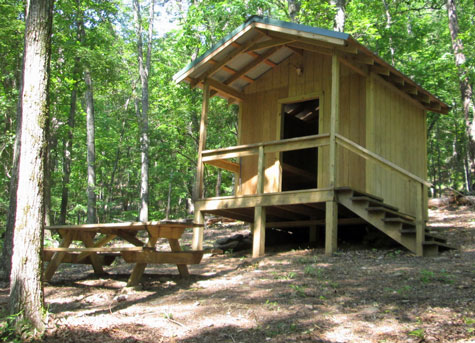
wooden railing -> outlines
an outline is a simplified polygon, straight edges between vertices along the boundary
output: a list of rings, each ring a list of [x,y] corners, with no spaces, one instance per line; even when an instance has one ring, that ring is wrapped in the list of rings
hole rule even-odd
[[[202,162],[211,165],[233,172],[239,173],[240,169],[240,164],[227,160],[234,158],[238,158],[248,156],[258,155],[257,186],[257,194],[263,194],[264,188],[265,154],[274,153],[319,147],[329,145],[329,134],[321,134],[319,135],[314,135],[274,141],[256,143],[254,144],[243,145],[203,151],[202,156]]]
[[[416,221],[416,250],[417,255],[422,256],[423,254],[423,243],[425,236],[424,213],[425,209],[424,202],[424,197],[425,187],[432,187],[431,183],[402,168],[390,161],[361,146],[347,138],[335,133],[336,139],[336,144],[339,145],[361,157],[376,162],[377,165],[396,173],[406,179],[416,183],[416,209],[415,213]]]

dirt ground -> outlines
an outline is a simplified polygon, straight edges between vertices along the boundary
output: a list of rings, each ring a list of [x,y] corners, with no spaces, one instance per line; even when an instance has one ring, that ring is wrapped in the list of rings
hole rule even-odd
[[[326,257],[321,249],[275,249],[262,258],[252,260],[248,252],[228,253],[218,256],[205,256],[201,264],[190,267],[191,277],[187,280],[181,280],[175,266],[155,266],[147,269],[142,284],[135,288],[124,287],[132,266],[120,261],[107,268],[108,276],[95,277],[90,266],[63,265],[50,284],[45,285],[45,297],[49,312],[48,328],[44,342],[121,342],[125,343],[142,342],[323,342],[327,343],[348,342],[475,342],[475,210],[466,207],[457,209],[439,209],[430,212],[430,230],[448,239],[448,243],[459,248],[432,258],[418,258],[401,249],[343,248],[332,257]],[[223,227],[216,226],[206,230],[205,245],[211,246],[216,239],[246,231],[241,227],[229,224]],[[6,306],[8,291],[3,283],[0,289],[0,306]],[[190,242],[191,231],[184,238],[184,242]]]

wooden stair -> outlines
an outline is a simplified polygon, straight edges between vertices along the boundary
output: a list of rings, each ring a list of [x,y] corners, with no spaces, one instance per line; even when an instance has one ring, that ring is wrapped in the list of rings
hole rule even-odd
[[[384,199],[373,195],[353,190],[349,188],[340,188],[336,190],[338,202],[352,212],[402,245],[412,252],[416,253],[416,228],[415,217],[401,212],[395,207],[384,203]],[[442,238],[429,233],[425,232],[423,243],[423,256],[437,256],[440,251],[454,249],[446,244],[446,240]]]

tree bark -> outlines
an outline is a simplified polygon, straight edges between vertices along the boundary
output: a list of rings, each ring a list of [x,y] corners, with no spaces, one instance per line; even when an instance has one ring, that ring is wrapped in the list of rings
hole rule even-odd
[[[149,146],[150,144],[148,134],[149,129],[148,120],[149,98],[148,84],[151,67],[151,55],[153,32],[153,24],[155,0],[151,1],[149,12],[149,25],[146,60],[144,66],[143,55],[142,20],[139,0],[133,0],[134,14],[134,18],[136,23],[137,45],[137,50],[142,92],[142,106],[140,118],[141,135],[140,137],[141,159],[141,177],[140,206],[139,221],[148,221],[149,186]]]
[[[334,6],[336,11],[334,19],[334,26],[333,30],[339,32],[344,32],[346,19],[346,15],[345,15],[347,0],[330,0],[330,4]]]
[[[475,115],[473,93],[472,86],[469,81],[468,73],[466,65],[466,57],[463,50],[464,50],[463,42],[459,37],[459,29],[456,6],[455,0],[447,0],[448,21],[456,67],[457,67],[459,78],[459,84],[466,128],[465,129],[468,140],[468,146],[467,146],[470,157],[470,168],[473,172],[475,168]],[[473,185],[470,185],[470,190],[473,190]]]
[[[96,186],[95,163],[95,129],[93,89],[93,83],[89,67],[86,62],[84,69],[84,79],[86,87],[85,90],[86,116],[87,166],[87,223],[96,223]],[[85,40],[85,31],[82,17],[79,18],[78,23],[79,38],[81,43],[84,44]]]
[[[298,22],[297,20],[301,5],[300,0],[287,0],[288,4],[288,7],[289,17],[292,22]]]
[[[386,25],[385,27],[388,31],[391,29],[392,23],[392,18],[387,0],[382,0],[385,10],[386,21]],[[387,33],[389,34],[389,47],[391,55],[391,63],[393,67],[395,64],[395,50],[393,45],[393,41],[391,33]]]
[[[16,132],[14,144],[13,156],[10,182],[9,189],[9,208],[7,218],[2,255],[2,266],[3,272],[2,279],[9,279],[11,271],[11,262],[13,251],[13,244],[17,199],[18,177],[19,160],[21,147],[21,136],[22,114],[22,103],[21,98],[19,98],[16,111]],[[23,91],[23,74],[20,78],[19,94],[21,95]],[[23,66],[24,62],[22,62],[22,70]]]
[[[69,197],[69,186],[71,170],[72,156],[73,133],[75,125],[75,120],[77,97],[77,81],[75,81],[71,90],[70,107],[68,121],[68,130],[66,139],[64,143],[63,160],[63,169],[62,192],[60,211],[59,224],[62,225],[66,224],[67,209]],[[76,66],[74,69],[76,70]]]
[[[21,96],[22,107],[21,142],[20,161],[18,171],[18,193],[14,234],[14,246],[12,260],[9,306],[10,314],[18,314],[16,321],[18,330],[22,328],[26,322],[34,328],[38,336],[44,332],[45,327],[43,311],[43,292],[41,282],[42,261],[41,257],[43,241],[44,211],[44,175],[47,150],[46,133],[48,126],[48,89],[53,0],[27,0],[23,74],[23,86]]]

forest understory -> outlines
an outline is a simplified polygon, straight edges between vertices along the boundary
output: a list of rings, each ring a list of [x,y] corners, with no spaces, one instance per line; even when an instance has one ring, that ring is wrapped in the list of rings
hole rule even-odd
[[[332,257],[325,256],[322,249],[304,249],[285,247],[267,249],[266,257],[251,259],[249,251],[238,252],[215,256],[206,255],[200,265],[190,266],[191,277],[186,280],[180,278],[175,266],[166,265],[148,268],[140,286],[133,288],[125,287],[132,265],[119,261],[107,268],[108,276],[96,277],[89,265],[63,265],[50,283],[45,285],[45,296],[48,309],[48,329],[44,338],[44,342],[211,342],[435,342],[473,342],[475,338],[475,213],[471,207],[446,207],[430,211],[430,230],[447,238],[449,244],[458,248],[433,258],[419,258],[406,251],[358,246],[344,246]],[[210,246],[218,239],[238,233],[247,233],[246,228],[236,224],[228,223],[214,225],[205,231],[205,245]],[[0,306],[4,308],[8,299],[8,290],[3,282],[0,291]],[[191,230],[184,235],[183,243],[186,247],[191,241]]]

